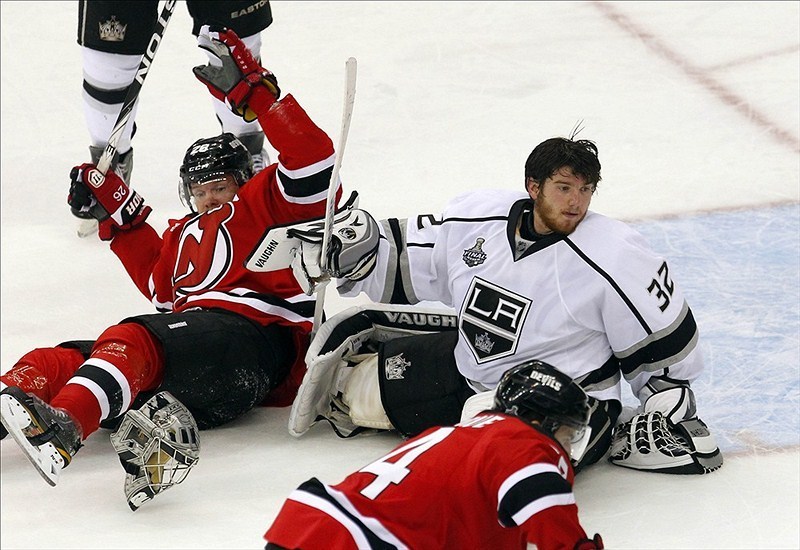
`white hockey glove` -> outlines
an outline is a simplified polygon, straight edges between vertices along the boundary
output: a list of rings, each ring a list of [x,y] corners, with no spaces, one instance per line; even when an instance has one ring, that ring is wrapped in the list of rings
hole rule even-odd
[[[676,474],[702,474],[712,472],[722,466],[723,458],[714,438],[703,421],[696,416],[695,398],[693,392],[687,383],[683,383],[653,378],[641,392],[646,398],[643,412],[634,416],[629,421],[619,424],[614,433],[609,461],[616,465],[635,469]]]
[[[286,233],[289,238],[299,239],[300,245],[291,264],[294,276],[304,291],[310,296],[320,282],[327,281],[332,277],[349,279],[355,282],[364,278],[374,269],[376,263],[380,236],[378,224],[368,212],[358,209],[351,209],[334,219],[327,256],[327,265],[325,269],[321,269],[323,230],[320,225],[312,226],[304,223],[302,227],[288,228]]]
[[[124,415],[119,427],[111,434],[111,441],[126,472],[124,490],[130,508],[134,511],[163,491],[182,482],[199,458],[199,431],[195,421],[188,409],[168,392],[162,391],[154,396],[138,409],[131,409]]]

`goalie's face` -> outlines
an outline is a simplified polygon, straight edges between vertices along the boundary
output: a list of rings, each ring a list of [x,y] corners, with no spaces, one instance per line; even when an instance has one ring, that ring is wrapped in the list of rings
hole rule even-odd
[[[535,232],[542,235],[553,233],[569,234],[573,232],[584,218],[588,210],[596,185],[588,182],[585,178],[574,173],[570,167],[562,167],[544,181],[540,183],[530,178],[527,183],[527,189],[530,196],[534,201],[533,223]]]
[[[204,213],[225,203],[232,201],[240,188],[233,174],[226,173],[205,181],[191,184],[190,193],[196,209],[200,214]]]

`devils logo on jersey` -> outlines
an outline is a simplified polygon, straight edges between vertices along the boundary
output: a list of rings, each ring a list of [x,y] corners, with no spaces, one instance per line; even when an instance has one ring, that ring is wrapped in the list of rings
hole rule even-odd
[[[229,202],[202,215],[196,217],[185,224],[181,236],[173,278],[176,300],[215,286],[227,273],[232,263],[233,252],[231,236],[225,224],[234,215],[234,203]]]
[[[461,309],[459,332],[468,344],[476,360],[479,364],[511,355],[515,353],[526,316],[532,302],[525,297],[476,277],[472,280]]]

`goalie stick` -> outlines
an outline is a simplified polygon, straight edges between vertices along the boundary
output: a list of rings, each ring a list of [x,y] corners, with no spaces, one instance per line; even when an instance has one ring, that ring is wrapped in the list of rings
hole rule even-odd
[[[110,167],[116,153],[119,140],[128,123],[146,77],[175,8],[177,0],[167,0],[156,22],[156,28],[151,37],[146,50],[143,55],[135,76],[128,88],[124,102],[111,133],[106,146],[97,164],[98,169],[104,176]],[[97,222],[93,219],[81,221],[77,233],[82,238],[92,234],[97,230]]]
[[[356,88],[357,62],[354,57],[349,57],[345,65],[345,89],[343,105],[342,122],[336,154],[336,158],[331,177],[326,200],[326,210],[322,241],[320,265],[323,274],[327,268],[327,258],[329,249],[335,210],[335,200],[336,190],[353,112]],[[314,317],[311,334],[311,339],[313,339],[321,323],[324,311],[324,303],[326,287],[330,279],[318,283]]]

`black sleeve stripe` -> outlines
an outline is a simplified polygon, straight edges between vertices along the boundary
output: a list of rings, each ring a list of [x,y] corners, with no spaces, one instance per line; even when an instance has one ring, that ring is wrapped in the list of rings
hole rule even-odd
[[[411,302],[406,292],[404,284],[404,274],[403,265],[408,263],[405,239],[405,233],[402,228],[400,222],[397,218],[387,219],[388,227],[391,233],[390,247],[393,252],[393,256],[390,260],[390,265],[394,265],[393,273],[387,273],[387,277],[392,277],[393,279],[387,287],[391,286],[391,296],[387,302],[397,304],[410,304]],[[407,275],[408,271],[406,268],[405,272]]]
[[[546,471],[522,479],[506,492],[498,506],[498,516],[502,525],[506,527],[516,526],[513,517],[524,508],[539,500],[558,495],[570,494],[572,490],[569,484],[558,472]]]
[[[616,386],[620,379],[620,360],[612,354],[603,365],[584,376],[577,379],[576,380],[586,392],[598,391],[602,391]]]
[[[655,335],[648,343],[626,356],[625,352],[618,354],[620,358],[621,369],[625,377],[630,380],[643,371],[655,371],[665,369],[683,359],[697,346],[699,335],[696,323],[690,308],[684,303],[683,315],[671,326]]]
[[[298,178],[292,178],[279,168],[278,173],[279,180],[286,194],[291,197],[303,198],[326,192],[330,183],[333,167],[331,166],[311,175]]]
[[[603,270],[582,252],[569,238],[565,238],[564,242],[568,244],[578,256],[582,259],[593,269],[604,278],[620,297],[648,335],[652,334],[652,330],[630,300],[610,275]]]

